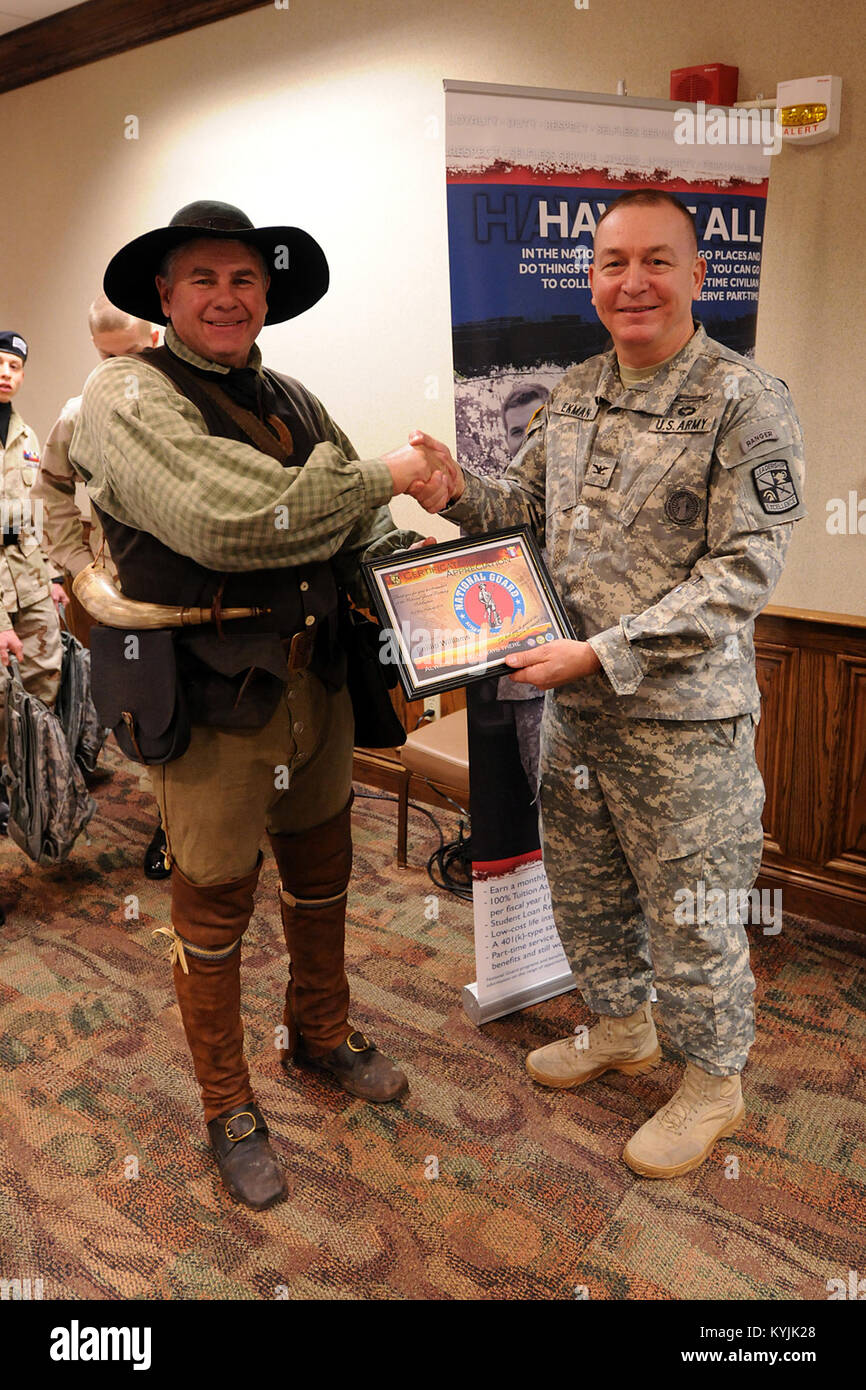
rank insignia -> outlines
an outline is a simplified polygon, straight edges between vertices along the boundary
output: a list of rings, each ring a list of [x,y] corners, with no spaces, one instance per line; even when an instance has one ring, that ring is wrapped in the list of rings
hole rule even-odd
[[[590,463],[586,470],[585,485],[602,488],[606,488],[609,484],[618,461],[617,457],[607,457],[601,456]]]
[[[676,524],[682,526],[691,525],[701,512],[701,501],[697,494],[686,489],[678,489],[670,494],[666,499],[664,509],[668,518]]]
[[[792,478],[787,460],[771,460],[754,467],[752,473],[761,506],[765,513],[770,514],[786,513],[796,507],[799,502],[795,484]]]

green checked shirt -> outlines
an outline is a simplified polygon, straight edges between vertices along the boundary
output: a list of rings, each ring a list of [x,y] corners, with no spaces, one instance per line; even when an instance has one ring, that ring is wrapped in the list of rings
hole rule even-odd
[[[105,360],[88,378],[68,455],[97,507],[119,521],[153,535],[171,549],[217,572],[228,572],[333,561],[338,581],[347,585],[357,603],[370,604],[358,572],[358,561],[408,546],[419,537],[413,532],[396,530],[387,504],[393,491],[390,469],[380,458],[360,461],[350,442],[321,405],[322,437],[303,466],[285,467],[250,444],[210,435],[198,409],[157,369],[131,356]],[[228,374],[230,368],[205,360],[187,348],[169,324],[164,340],[173,353],[197,368]],[[247,365],[261,372],[261,353],[254,345]]]

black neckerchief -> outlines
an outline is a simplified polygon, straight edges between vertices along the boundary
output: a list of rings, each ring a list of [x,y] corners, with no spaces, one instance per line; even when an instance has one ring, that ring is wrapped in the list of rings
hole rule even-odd
[[[256,369],[249,367],[238,368],[232,367],[226,372],[211,371],[198,366],[172,352],[168,344],[164,344],[167,351],[187,369],[204,379],[209,380],[226,392],[237,404],[253,413],[264,422],[268,414],[272,413],[276,407],[272,389],[264,377]]]

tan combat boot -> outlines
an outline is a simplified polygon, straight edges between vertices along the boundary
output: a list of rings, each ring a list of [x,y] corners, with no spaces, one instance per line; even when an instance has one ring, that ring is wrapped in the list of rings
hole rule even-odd
[[[660,1059],[660,1049],[648,1001],[634,1013],[626,1017],[601,1016],[592,1028],[534,1051],[526,1058],[526,1068],[532,1078],[542,1084],[557,1088],[571,1088],[596,1078],[608,1070],[615,1070],[631,1075],[650,1070]]]
[[[722,1076],[712,1075],[689,1062],[680,1088],[658,1112],[638,1130],[625,1147],[622,1159],[638,1174],[649,1177],[668,1178],[684,1174],[697,1167],[706,1159],[715,1141],[736,1131],[742,1125],[745,1115],[739,1075]]]

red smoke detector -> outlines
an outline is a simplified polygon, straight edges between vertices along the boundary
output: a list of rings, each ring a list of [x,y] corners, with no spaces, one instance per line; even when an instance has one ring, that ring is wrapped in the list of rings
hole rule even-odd
[[[733,106],[737,99],[738,79],[738,68],[722,64],[705,64],[670,71],[670,100],[691,103],[699,101],[725,106]]]

